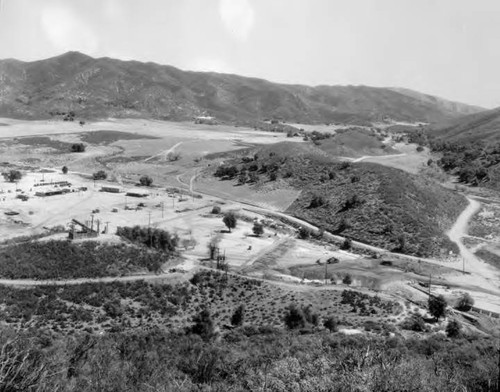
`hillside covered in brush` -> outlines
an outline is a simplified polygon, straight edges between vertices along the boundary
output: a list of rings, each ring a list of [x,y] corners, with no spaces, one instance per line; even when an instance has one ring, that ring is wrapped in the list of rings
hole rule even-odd
[[[181,120],[204,114],[212,115],[223,121],[261,121],[272,118],[298,123],[324,123],[381,120],[388,117],[397,120],[435,122],[451,119],[480,109],[465,105],[438,105],[427,97],[411,96],[391,89],[360,86],[319,86],[315,87],[279,84],[260,79],[225,74],[183,71],[171,66],[103,58],[93,58],[77,52],[69,52],[63,55],[39,61],[26,62],[10,59],[0,61],[0,116],[27,119],[48,118],[52,115],[73,112],[77,118],[131,117]]]
[[[456,176],[460,182],[474,186],[483,186],[495,189],[500,189],[500,108],[466,116],[443,125],[429,127],[425,130],[419,129],[409,132],[410,140],[421,145],[428,145],[432,151],[442,154],[438,164],[446,171]]]
[[[391,250],[419,256],[429,256],[455,249],[445,234],[467,203],[463,197],[428,180],[399,170],[372,163],[361,163],[339,162],[322,151],[311,146],[287,142],[261,148],[251,157],[237,158],[218,168],[214,175],[227,180],[236,179],[240,183],[250,183],[253,190],[257,192],[268,188],[287,187],[302,190],[299,197],[286,212],[337,234]]]

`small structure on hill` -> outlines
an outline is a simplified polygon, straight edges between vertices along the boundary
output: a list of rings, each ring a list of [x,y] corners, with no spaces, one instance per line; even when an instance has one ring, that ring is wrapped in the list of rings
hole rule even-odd
[[[149,196],[149,192],[145,190],[139,189],[134,189],[127,191],[126,196],[143,198]]]
[[[99,236],[99,228],[100,222],[98,219],[96,222],[96,229],[94,229],[94,221],[93,216],[90,225],[90,226],[79,221],[75,219],[72,220],[70,229],[68,237],[71,240],[75,239],[88,238],[93,238]],[[76,228],[79,227],[79,229]]]
[[[101,189],[102,192],[117,193],[119,193],[123,190],[119,187],[115,186],[102,186]]]

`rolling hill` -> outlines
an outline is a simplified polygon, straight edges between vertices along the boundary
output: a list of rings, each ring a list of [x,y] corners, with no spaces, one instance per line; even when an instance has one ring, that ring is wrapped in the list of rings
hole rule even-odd
[[[437,103],[432,97],[403,93],[392,89],[361,86],[319,86],[315,87],[279,84],[260,79],[225,74],[183,71],[171,66],[103,58],[93,58],[77,52],[69,52],[60,56],[33,62],[24,62],[12,59],[0,60],[0,116],[27,119],[41,119],[72,111],[81,119],[116,117],[131,117],[176,120],[190,119],[194,116],[209,114],[223,121],[258,122],[266,119],[275,118],[297,123],[318,123],[371,121],[389,118],[402,121],[413,121],[438,122],[455,118],[463,114],[480,110],[472,106],[454,104],[446,105]]]
[[[434,127],[430,132],[431,136],[444,140],[448,142],[462,143],[466,144],[480,141],[485,143],[496,142],[500,142],[500,108],[494,109],[464,116],[454,120],[449,121],[443,125]]]
[[[299,196],[288,209],[287,213],[312,223],[328,231],[366,243],[417,256],[429,256],[456,250],[445,234],[467,203],[464,197],[440,186],[434,182],[396,169],[372,163],[358,163],[338,162],[333,157],[310,145],[287,142],[283,142],[258,149],[251,160],[240,157],[226,161],[226,167],[236,167],[232,171],[233,178],[240,180],[243,172],[249,174],[250,191],[260,192],[281,187],[302,190]],[[224,178],[225,171],[219,168],[215,174]]]

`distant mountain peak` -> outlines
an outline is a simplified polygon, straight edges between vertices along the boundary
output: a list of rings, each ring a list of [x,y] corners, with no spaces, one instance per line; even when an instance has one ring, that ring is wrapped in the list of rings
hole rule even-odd
[[[72,111],[82,118],[127,117],[185,120],[204,114],[213,116],[222,121],[244,123],[251,125],[261,122],[265,119],[280,119],[287,122],[312,124],[321,123],[369,123],[387,118],[412,122],[436,122],[452,119],[467,113],[474,113],[480,109],[461,104],[447,104],[442,100],[420,93],[405,94],[386,88],[377,88],[365,86],[311,86],[279,84],[260,79],[225,74],[183,71],[171,66],[135,61],[122,61],[109,58],[94,58],[78,51],[71,51],[55,57],[33,62],[8,62],[0,60],[0,76],[4,89],[0,91],[0,116],[33,119],[50,117],[54,113]]]

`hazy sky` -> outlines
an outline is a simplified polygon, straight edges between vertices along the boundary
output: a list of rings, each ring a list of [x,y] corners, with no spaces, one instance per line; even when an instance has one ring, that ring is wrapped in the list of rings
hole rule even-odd
[[[459,101],[490,107],[500,106],[500,0],[0,0],[0,58],[16,58],[30,61],[54,56],[69,50],[77,50],[96,57],[105,56],[169,64],[183,69],[220,71],[265,78],[273,81],[303,84],[361,84],[375,86],[401,86]]]

